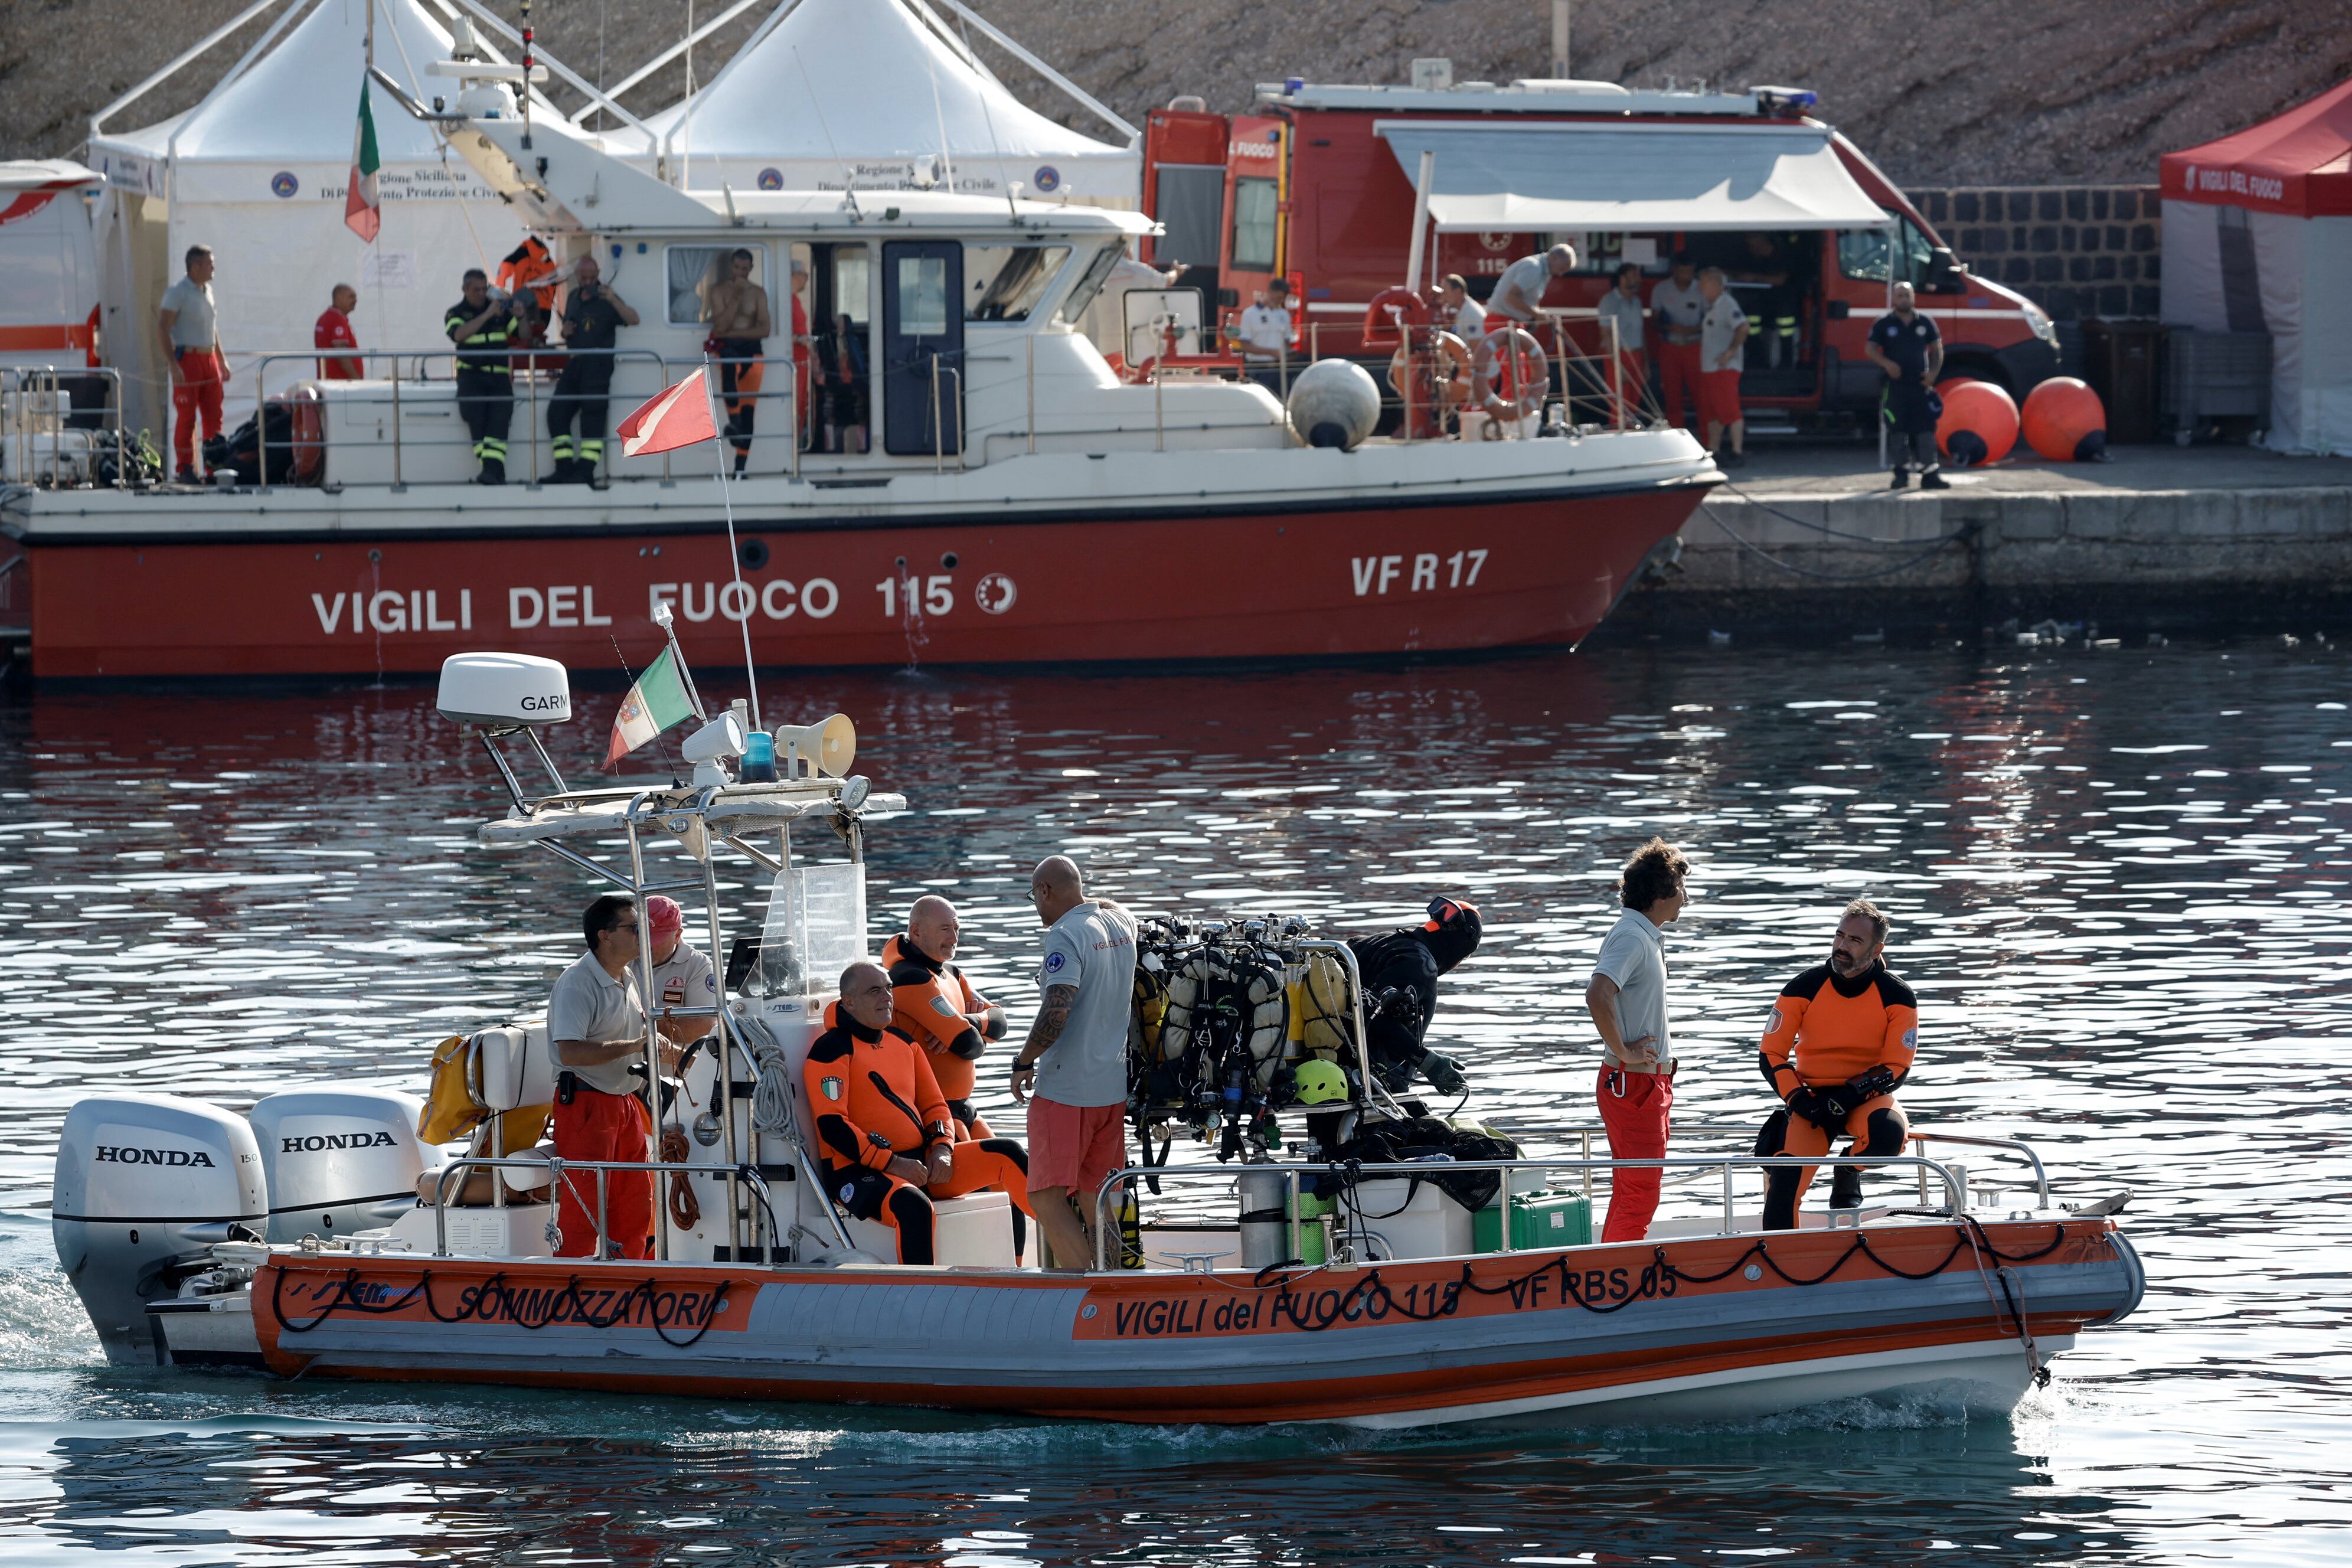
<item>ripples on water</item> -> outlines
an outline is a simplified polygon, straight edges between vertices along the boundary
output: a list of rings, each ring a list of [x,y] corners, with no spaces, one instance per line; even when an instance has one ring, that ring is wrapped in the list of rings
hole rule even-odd
[[[120,1550],[189,1562],[445,1560],[881,1563],[1492,1563],[1771,1558],[1891,1564],[1968,1552],[2016,1563],[2341,1562],[2346,1549],[2347,876],[2342,663],[2334,655],[2243,646],[1982,660],[1975,653],[1548,656],[1405,668],[1148,678],[824,676],[765,696],[786,714],[854,713],[862,769],[923,808],[875,835],[876,929],[919,889],[947,890],[965,910],[970,968],[1024,1013],[1034,939],[1026,868],[1051,848],[1078,853],[1102,887],[1147,909],[1280,905],[1350,931],[1402,922],[1435,887],[1477,898],[1490,933],[1441,1013],[1491,1113],[1524,1128],[1586,1115],[1592,1059],[1580,997],[1617,859],[1652,830],[1693,848],[1698,900],[1672,936],[1681,1119],[1752,1123],[1766,1105],[1754,1033],[1779,983],[1820,954],[1841,901],[1868,891],[1897,920],[1893,962],[1923,995],[1923,1060],[1905,1098],[1919,1121],[2031,1135],[2077,1198],[2126,1185],[2153,1285],[2127,1329],[2088,1338],[2012,1422],[1863,1404],[1724,1430],[1378,1439],[1330,1432],[1169,1431],[551,1394],[398,1391],[107,1369],[50,1254],[42,1204],[64,1108],[95,1089],[155,1089],[242,1104],[296,1080],[418,1086],[426,1041],[543,997],[586,887],[551,861],[478,847],[496,779],[413,689],[278,698],[45,697],[0,710],[0,902],[18,938],[0,969],[0,1032],[16,1071],[0,1122],[0,1546],[26,1561]],[[584,775],[614,702],[602,694],[565,740]]]

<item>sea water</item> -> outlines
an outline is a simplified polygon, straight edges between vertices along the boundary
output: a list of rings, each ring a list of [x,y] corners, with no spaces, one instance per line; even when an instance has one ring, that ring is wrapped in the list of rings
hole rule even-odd
[[[12,1078],[0,1110],[0,1557],[216,1563],[2340,1563],[2352,1552],[2347,1305],[2351,931],[2346,659],[2314,642],[2118,650],[1595,651],[1390,668],[1080,675],[831,675],[762,681],[767,721],[855,715],[861,769],[918,807],[872,835],[875,931],[926,889],[958,901],[974,978],[1023,1024],[1035,1001],[1028,868],[1045,852],[1076,855],[1098,888],[1144,910],[1287,910],[1349,934],[1403,924],[1439,889],[1481,904],[1486,944],[1446,984],[1436,1028],[1472,1075],[1477,1110],[1525,1131],[1589,1121],[1595,1044],[1580,999],[1622,857],[1653,832],[1687,847],[1696,899],[1668,938],[1682,1120],[1748,1126],[1769,1108],[1755,1039],[1778,986],[1822,956],[1843,901],[1867,893],[1894,915],[1890,963],[1920,994],[1922,1050],[1905,1100],[1918,1124],[2032,1139],[2074,1201],[2120,1192],[2151,1279],[2145,1306],[2121,1329],[2087,1335],[2013,1415],[1976,1415],[1936,1399],[1830,1404],[1731,1425],[1371,1436],[1340,1428],[1177,1428],[108,1368],[50,1250],[45,1209],[55,1135],[71,1100],[96,1090],[169,1090],[236,1106],[297,1082],[417,1087],[433,1040],[535,1005],[572,951],[588,882],[544,855],[483,848],[474,829],[503,805],[489,764],[412,687],[273,696],[40,695],[0,709],[0,1029]],[[601,757],[614,694],[587,692],[557,752],[584,779]],[[1670,1189],[1669,1212],[1704,1212],[1709,1186]],[[983,1109],[1019,1125],[982,1064]],[[728,898],[749,915],[762,891],[742,877]]]

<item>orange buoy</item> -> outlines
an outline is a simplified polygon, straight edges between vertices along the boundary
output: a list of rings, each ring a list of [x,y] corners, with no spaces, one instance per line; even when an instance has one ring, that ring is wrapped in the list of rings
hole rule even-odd
[[[2020,430],[2020,417],[2017,405],[2003,388],[1990,383],[1960,378],[1938,384],[1945,408],[1937,426],[1937,445],[1956,468],[1969,468],[2000,460],[2011,450]]]
[[[2028,395],[2021,412],[2022,435],[2039,455],[2053,460],[2092,461],[2103,458],[2106,440],[2105,408],[2096,393],[2079,378],[2061,377],[2042,382]]]

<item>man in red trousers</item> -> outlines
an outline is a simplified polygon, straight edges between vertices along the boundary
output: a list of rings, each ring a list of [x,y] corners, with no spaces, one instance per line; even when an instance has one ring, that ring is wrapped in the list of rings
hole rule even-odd
[[[1613,1160],[1664,1159],[1667,1150],[1675,1063],[1668,1021],[1663,928],[1675,920],[1687,902],[1687,861],[1675,847],[1654,837],[1623,867],[1619,887],[1622,913],[1601,946],[1586,994],[1587,1006],[1606,1053],[1597,1085],[1598,1104]],[[1621,1168],[1612,1172],[1610,1202],[1601,1238],[1604,1243],[1643,1240],[1659,1202],[1662,1170]]]

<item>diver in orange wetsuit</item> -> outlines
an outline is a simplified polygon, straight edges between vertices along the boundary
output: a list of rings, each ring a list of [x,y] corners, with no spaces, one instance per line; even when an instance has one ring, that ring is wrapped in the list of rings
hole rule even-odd
[[[1918,1038],[1916,995],[1882,962],[1889,921],[1874,903],[1857,899],[1843,913],[1828,963],[1805,971],[1785,986],[1767,1021],[1759,1053],[1763,1074],[1784,1102],[1759,1132],[1758,1155],[1824,1155],[1841,1132],[1856,1140],[1848,1155],[1886,1156],[1903,1152],[1908,1123],[1894,1098],[1914,1061]],[[1796,1229],[1798,1201],[1814,1176],[1813,1167],[1769,1171],[1764,1215],[1765,1229]],[[1861,1206],[1861,1169],[1842,1165],[1832,1181],[1832,1209]]]
[[[889,973],[895,994],[894,1026],[923,1047],[955,1123],[958,1142],[994,1136],[972,1105],[976,1062],[991,1040],[1002,1039],[1007,1031],[1003,1009],[985,1001],[952,960],[960,939],[960,921],[952,903],[939,895],[924,895],[910,907],[906,931],[888,939],[880,960]]]
[[[887,972],[870,961],[858,961],[843,972],[836,1023],[812,1043],[803,1070],[803,1088],[825,1165],[827,1194],[855,1217],[879,1221],[897,1232],[900,1263],[927,1264],[935,1261],[934,1198],[950,1198],[992,1187],[1009,1194],[1016,1210],[1012,1219],[1016,1260],[1025,1250],[1025,1215],[1031,1215],[1025,1152],[1009,1138],[957,1142],[952,1121],[923,1050],[890,1024],[895,998]]]

